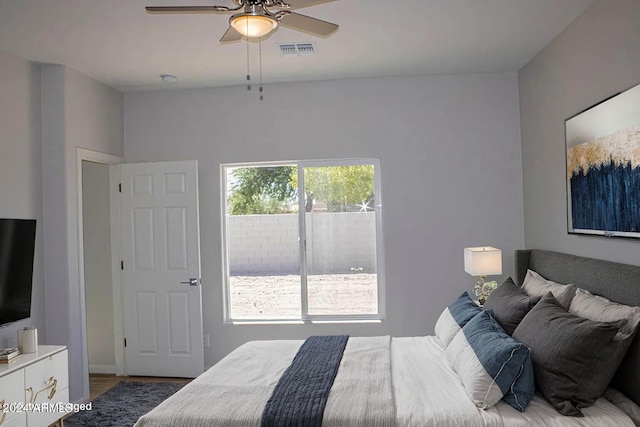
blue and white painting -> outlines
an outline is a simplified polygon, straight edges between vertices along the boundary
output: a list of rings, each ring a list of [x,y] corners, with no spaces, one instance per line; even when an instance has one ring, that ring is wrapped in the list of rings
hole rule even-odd
[[[633,237],[640,237],[640,86],[636,86],[566,121],[567,151],[567,166],[568,218],[569,232],[610,236]]]

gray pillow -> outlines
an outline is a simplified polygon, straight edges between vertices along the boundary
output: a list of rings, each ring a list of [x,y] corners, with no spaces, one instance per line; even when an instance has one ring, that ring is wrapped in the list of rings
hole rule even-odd
[[[490,294],[484,305],[485,310],[493,310],[494,317],[507,333],[511,335],[523,318],[535,305],[540,300],[541,296],[529,296],[516,285],[510,276]]]
[[[610,362],[606,368],[618,371],[613,382],[627,392],[625,384],[629,380],[625,378],[629,373],[628,363],[637,364],[637,358],[632,355],[625,360],[628,351],[636,335],[640,321],[640,307],[630,306],[617,303],[600,296],[594,295],[585,290],[578,288],[569,308],[569,312],[578,316],[595,321],[608,322],[619,322],[619,330],[614,339],[614,343],[605,349],[603,357],[607,357]],[[603,383],[601,387],[609,385]],[[619,384],[621,379],[624,384]],[[604,381],[604,375],[601,380]]]
[[[617,324],[591,321],[568,313],[550,293],[543,297],[533,309],[526,315],[513,333],[513,338],[529,347],[534,368],[536,387],[552,405],[563,415],[576,416],[583,416],[581,409],[590,406],[603,394],[604,390],[601,385],[609,383],[615,371],[609,365],[607,348],[614,343],[613,339],[618,331]]]
[[[550,292],[551,292],[562,307],[568,310],[575,293],[577,287],[573,284],[561,284],[547,279],[543,277],[536,272],[531,270],[527,270],[527,273],[523,281],[522,289],[530,296],[543,296]]]

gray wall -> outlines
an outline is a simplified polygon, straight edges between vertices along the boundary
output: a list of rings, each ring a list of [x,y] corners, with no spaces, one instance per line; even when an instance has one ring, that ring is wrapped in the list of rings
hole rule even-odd
[[[82,330],[81,295],[78,258],[77,148],[82,148],[116,156],[123,156],[123,95],[116,91],[70,68],[59,65],[44,65],[42,69],[42,123],[44,207],[44,243],[47,308],[47,343],[67,345],[69,349],[70,383],[70,400],[75,401],[88,397],[88,384],[85,375],[88,369],[85,363]]]
[[[0,329],[0,347],[16,345],[17,329],[26,326],[38,327],[39,342],[44,343],[47,338],[45,324],[45,299],[43,273],[43,239],[42,186],[42,155],[40,139],[40,76],[39,67],[7,53],[0,51],[0,113],[0,218],[32,218],[37,220],[32,299],[32,315],[30,319],[17,322]]]
[[[83,196],[82,200],[84,237],[84,273],[87,331],[87,340],[89,372],[94,373],[116,373],[115,347],[111,249],[110,195],[109,166],[104,164],[82,161],[82,184]]]
[[[211,335],[211,348],[205,354],[206,365],[211,365],[243,342],[256,339],[293,339],[315,334],[335,333],[406,336],[432,334],[435,322],[444,307],[464,290],[471,290],[475,279],[463,272],[463,248],[467,246],[492,245],[504,250],[505,276],[512,273],[513,251],[523,246],[521,157],[517,81],[515,73],[474,75],[363,79],[266,85],[265,100],[260,102],[255,91],[248,93],[244,87],[125,94],[125,156],[128,162],[198,159],[199,163],[201,242],[203,289],[204,333]],[[384,246],[386,253],[386,320],[379,324],[297,325],[225,325],[223,321],[220,185],[220,163],[355,157],[379,158],[381,162]]]
[[[567,234],[564,120],[601,101],[640,82],[640,0],[599,0],[519,72],[521,128],[523,169],[525,244],[531,248],[543,248],[626,263],[640,264],[640,240],[630,240],[572,235]]]

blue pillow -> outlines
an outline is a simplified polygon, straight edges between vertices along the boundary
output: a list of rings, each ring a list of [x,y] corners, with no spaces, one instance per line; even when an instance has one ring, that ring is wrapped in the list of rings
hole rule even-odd
[[[534,370],[529,351],[529,356],[524,361],[520,375],[516,379],[506,394],[501,399],[520,412],[524,412],[529,403],[534,396],[535,388]]]
[[[460,330],[470,320],[479,313],[483,311],[471,298],[467,292],[465,292],[443,311],[438,320],[435,326],[435,334],[446,347]]]
[[[486,409],[496,404],[499,400],[503,399],[516,410],[523,412],[534,395],[535,387],[533,372],[529,348],[510,337],[493,317],[491,310],[481,312],[468,322],[450,343],[446,351],[447,357],[458,374],[467,392],[475,404],[482,409]]]

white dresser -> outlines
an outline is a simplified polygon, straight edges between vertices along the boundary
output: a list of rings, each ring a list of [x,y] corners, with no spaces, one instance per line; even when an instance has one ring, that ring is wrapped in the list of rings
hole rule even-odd
[[[0,364],[0,427],[45,427],[61,419],[67,412],[65,405],[69,403],[68,354],[65,346],[42,345],[37,347],[39,352],[19,355],[16,360],[6,364]]]

